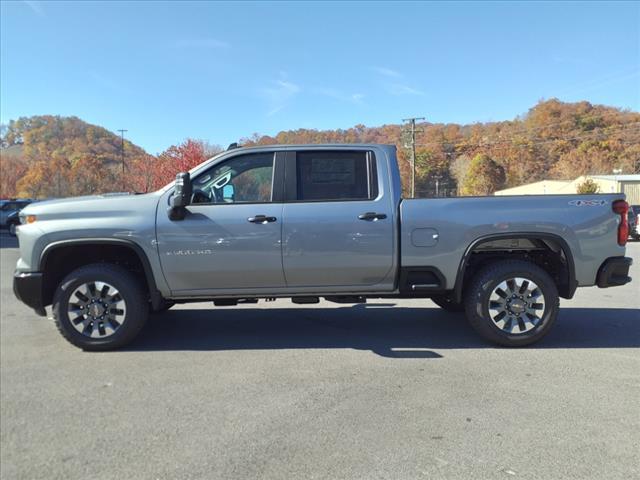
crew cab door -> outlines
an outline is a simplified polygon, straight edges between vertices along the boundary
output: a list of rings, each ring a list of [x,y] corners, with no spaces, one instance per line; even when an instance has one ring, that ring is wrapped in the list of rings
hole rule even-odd
[[[287,286],[291,289],[303,290],[306,286],[317,292],[336,291],[390,291],[393,287],[395,264],[394,248],[395,242],[395,213],[389,193],[389,184],[386,180],[386,164],[371,151],[363,148],[323,150],[316,147],[287,153],[285,180],[285,202],[283,212],[283,264]]]
[[[166,280],[174,295],[198,295],[246,293],[253,290],[281,288],[285,286],[281,257],[282,200],[283,154],[272,152],[237,155],[217,163],[205,171],[194,176],[192,180],[193,195],[185,219],[177,221],[169,220],[162,202],[157,213],[157,237],[160,260]]]

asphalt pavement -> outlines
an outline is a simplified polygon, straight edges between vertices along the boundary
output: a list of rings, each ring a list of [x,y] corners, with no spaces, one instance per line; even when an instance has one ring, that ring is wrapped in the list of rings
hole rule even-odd
[[[205,303],[179,306],[150,320],[137,341],[123,351],[87,354],[66,343],[49,319],[40,318],[14,298],[11,288],[12,273],[18,256],[15,240],[2,233],[0,267],[0,474],[3,479],[489,479],[640,479],[640,242],[629,245],[635,283],[613,289],[581,288],[573,300],[564,300],[557,324],[543,341],[526,349],[497,348],[478,339],[461,315],[446,313],[427,300],[383,300],[355,306],[328,304],[298,306],[287,300],[234,307],[215,307]]]

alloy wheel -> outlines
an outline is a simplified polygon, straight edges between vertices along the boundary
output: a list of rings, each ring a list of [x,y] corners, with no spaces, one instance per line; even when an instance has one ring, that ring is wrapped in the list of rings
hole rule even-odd
[[[536,283],[529,279],[521,277],[507,279],[496,286],[489,297],[489,314],[496,326],[505,332],[514,335],[527,333],[537,327],[542,320],[545,309],[545,298],[543,292]]]
[[[68,306],[69,319],[76,330],[85,336],[93,338],[104,338],[115,334],[126,318],[126,302],[117,289],[108,283],[96,281],[82,284],[73,291],[69,299]]]

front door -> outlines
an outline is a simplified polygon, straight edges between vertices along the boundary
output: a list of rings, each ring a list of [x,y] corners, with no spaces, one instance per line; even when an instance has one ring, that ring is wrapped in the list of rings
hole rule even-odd
[[[239,155],[215,164],[192,179],[193,197],[186,216],[182,221],[170,221],[164,208],[157,209],[157,236],[160,259],[164,275],[173,295],[234,295],[234,290],[243,291],[258,289],[268,290],[285,286],[281,253],[281,234],[283,205],[277,196],[280,186],[276,179],[276,154],[271,152]]]

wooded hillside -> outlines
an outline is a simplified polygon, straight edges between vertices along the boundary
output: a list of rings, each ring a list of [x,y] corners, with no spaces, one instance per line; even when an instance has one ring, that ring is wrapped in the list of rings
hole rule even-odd
[[[640,113],[585,102],[565,103],[552,99],[538,104],[523,116],[512,121],[483,123],[468,125],[424,123],[418,126],[416,196],[489,194],[498,189],[546,179],[572,179],[583,174],[608,174],[618,168],[624,173],[640,173]],[[150,155],[129,141],[125,141],[126,185],[122,183],[120,155],[120,137],[101,127],[88,124],[75,117],[36,116],[12,121],[2,131],[0,196],[54,197],[128,190],[151,191],[169,182],[177,172],[191,168],[220,150],[219,146],[189,139],[157,156]],[[303,129],[281,132],[274,136],[253,135],[240,141],[244,145],[303,143],[385,143],[397,145],[405,190],[410,176],[408,141],[401,124],[391,124],[378,127],[357,126],[344,130],[315,130]]]
[[[466,195],[489,194],[498,189],[534,182],[543,179],[573,179],[584,174],[611,174],[614,168],[626,173],[640,173],[640,113],[621,110],[617,108],[591,104],[587,102],[565,103],[553,99],[540,102],[523,116],[512,121],[481,123],[469,125],[424,123],[418,126],[416,154],[416,196],[436,196],[436,180],[438,180],[438,195]],[[256,135],[240,142],[247,145],[281,143],[366,143],[370,142],[397,144],[405,193],[408,189],[410,176],[408,137],[400,124],[371,128],[359,125],[349,129],[321,131],[304,129],[281,132],[273,137]]]

